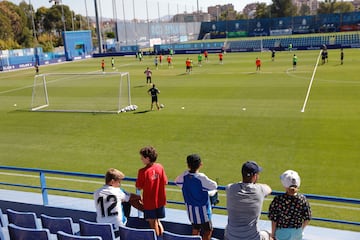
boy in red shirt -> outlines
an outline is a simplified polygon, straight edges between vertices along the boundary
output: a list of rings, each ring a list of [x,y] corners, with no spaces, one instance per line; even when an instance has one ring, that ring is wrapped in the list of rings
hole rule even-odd
[[[158,155],[156,149],[151,146],[148,146],[141,149],[139,153],[142,161],[145,166],[144,168],[139,169],[136,183],[136,187],[138,190],[142,190],[144,210],[144,218],[148,221],[151,228],[155,230],[158,237],[163,234],[164,229],[159,219],[164,218],[165,216],[166,194],[165,187],[168,182],[168,180],[162,165],[158,163],[155,163]]]

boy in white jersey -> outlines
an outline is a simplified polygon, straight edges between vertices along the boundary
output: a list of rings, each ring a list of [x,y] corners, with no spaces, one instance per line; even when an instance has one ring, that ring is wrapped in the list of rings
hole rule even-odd
[[[121,181],[125,176],[122,172],[113,168],[107,170],[105,177],[105,185],[94,192],[94,198],[97,216],[97,222],[104,223],[110,223],[114,225],[114,229],[118,229],[119,225],[124,225],[126,221],[123,211],[122,202],[128,202],[132,203],[141,201],[141,197],[138,195],[132,193],[128,193],[120,189]]]

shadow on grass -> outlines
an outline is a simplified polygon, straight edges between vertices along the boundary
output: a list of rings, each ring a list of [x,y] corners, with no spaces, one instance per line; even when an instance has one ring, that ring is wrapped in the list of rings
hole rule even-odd
[[[149,112],[151,112],[151,110],[146,110],[142,111],[135,112],[132,114],[143,114]]]
[[[186,73],[182,73],[177,75],[178,76],[191,75],[187,73]]]

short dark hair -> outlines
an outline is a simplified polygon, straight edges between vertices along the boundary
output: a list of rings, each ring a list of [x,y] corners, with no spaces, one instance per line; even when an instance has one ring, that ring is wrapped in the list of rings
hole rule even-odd
[[[192,154],[187,156],[187,164],[190,170],[190,172],[196,172],[199,168],[201,163],[201,159],[199,155],[197,154]]]
[[[155,148],[151,146],[146,146],[141,149],[139,153],[144,157],[146,158],[147,157],[149,158],[150,162],[155,162],[157,160],[158,154]]]

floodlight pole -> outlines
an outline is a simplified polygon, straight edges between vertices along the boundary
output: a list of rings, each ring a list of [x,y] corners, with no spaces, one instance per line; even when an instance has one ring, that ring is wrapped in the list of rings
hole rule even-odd
[[[125,40],[126,46],[128,41],[127,32],[126,24],[125,13],[124,0],[122,0],[123,15],[124,28],[125,34]]]
[[[149,19],[148,4],[148,0],[146,0],[146,7],[147,21],[148,34],[149,46],[150,48],[150,26]]]
[[[84,0],[85,4],[86,15],[87,23],[88,30],[90,30],[90,23],[88,15],[87,0]]]
[[[98,15],[98,13],[97,0],[94,0],[95,9],[95,13],[96,23],[97,33],[99,52],[101,55],[102,51],[102,39],[101,35],[100,26]]]
[[[135,34],[135,42],[137,46],[137,40],[138,42],[137,38],[138,40],[137,35],[137,26],[136,28],[137,24],[136,19],[135,9],[135,5],[134,0],[132,1],[133,9],[133,16],[134,20]]]
[[[31,3],[31,0],[29,0],[29,6],[31,6],[31,18],[33,31],[33,35],[35,39],[36,43],[37,44],[38,44],[37,35],[35,26],[34,15],[34,11],[33,7]]]

